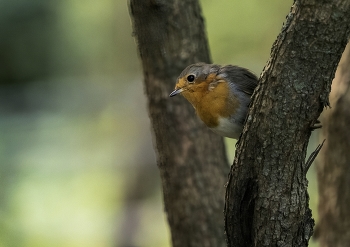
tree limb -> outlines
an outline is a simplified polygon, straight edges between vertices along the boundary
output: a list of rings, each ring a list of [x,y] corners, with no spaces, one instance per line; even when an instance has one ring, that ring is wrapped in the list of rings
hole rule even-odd
[[[350,2],[346,0],[325,0],[321,1],[307,0],[295,1],[280,34],[272,47],[271,56],[262,73],[259,82],[252,99],[252,104],[243,133],[236,152],[236,156],[230,172],[226,195],[225,216],[225,224],[228,246],[242,247],[253,246],[307,246],[312,233],[314,224],[309,207],[309,199],[307,191],[307,185],[305,160],[308,142],[311,132],[310,126],[315,123],[324,107],[329,104],[328,97],[335,70],[349,37],[350,29]]]

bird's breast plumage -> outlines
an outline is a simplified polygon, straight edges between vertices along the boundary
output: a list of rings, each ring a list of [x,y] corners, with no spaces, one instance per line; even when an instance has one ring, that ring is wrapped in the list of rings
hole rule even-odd
[[[216,76],[209,75],[207,80],[205,82],[206,86],[202,93],[198,98],[198,101],[194,105],[196,109],[197,113],[204,122],[210,127],[214,127],[219,124],[219,118],[228,118],[235,113],[240,106],[240,103],[236,97],[232,94],[229,83],[225,80]]]
[[[211,130],[220,135],[223,136],[231,138],[238,139],[243,129],[243,124],[233,121],[232,122],[232,118],[226,118],[220,117],[218,120],[218,124],[216,127],[210,128]]]

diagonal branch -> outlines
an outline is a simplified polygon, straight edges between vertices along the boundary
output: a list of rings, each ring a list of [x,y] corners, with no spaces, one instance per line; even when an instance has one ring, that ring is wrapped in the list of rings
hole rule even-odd
[[[350,2],[346,0],[325,0],[321,1],[301,0],[295,1],[280,34],[272,47],[271,56],[261,75],[258,86],[253,96],[253,101],[242,136],[237,146],[236,155],[230,174],[226,194],[225,217],[225,224],[228,246],[242,247],[253,246],[307,246],[312,233],[314,224],[309,207],[309,198],[307,192],[307,181],[305,175],[305,163],[306,151],[311,131],[309,126],[317,120],[324,106],[328,104],[328,97],[335,70],[349,37],[350,29]]]

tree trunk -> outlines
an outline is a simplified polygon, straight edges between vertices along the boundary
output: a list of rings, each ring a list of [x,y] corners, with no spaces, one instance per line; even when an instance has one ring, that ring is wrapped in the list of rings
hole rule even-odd
[[[157,156],[157,161],[162,181],[165,209],[170,227],[173,246],[225,246],[223,212],[224,202],[224,187],[229,169],[224,146],[223,139],[208,130],[198,119],[191,105],[182,97],[168,98],[170,92],[174,89],[176,78],[187,65],[197,62],[210,62],[209,51],[199,4],[197,0],[130,0],[130,13],[132,18],[134,31],[142,63],[145,89],[148,99],[148,108],[153,129]]]
[[[225,224],[228,246],[240,247],[259,246],[307,246],[313,231],[314,222],[309,207],[309,201],[306,175],[308,167],[305,163],[305,159],[311,128],[319,116],[324,107],[328,105],[328,97],[335,70],[349,37],[350,29],[350,2],[346,0],[325,0],[321,1],[307,0],[295,1],[280,34],[273,46],[270,59],[265,67],[252,99],[252,104],[242,136],[237,148],[236,155],[229,177],[229,181],[226,194],[225,217]]]
[[[318,184],[319,190],[319,205],[318,209],[319,217],[319,221],[317,225],[317,235],[321,247],[346,247],[350,246],[350,154],[350,131],[349,127],[350,123],[350,91],[349,87],[350,77],[350,44],[349,44],[344,52],[333,82],[330,100],[332,108],[323,113],[321,121],[323,126],[321,138],[326,140],[325,144],[317,161]]]

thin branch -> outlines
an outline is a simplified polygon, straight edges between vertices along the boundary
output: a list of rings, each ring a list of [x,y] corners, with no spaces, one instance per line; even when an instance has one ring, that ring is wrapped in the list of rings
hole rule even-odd
[[[305,164],[305,176],[311,166],[313,162],[317,156],[319,152],[323,146],[324,143],[326,139],[324,139],[322,143],[318,145],[316,149],[312,152],[307,161]]]

